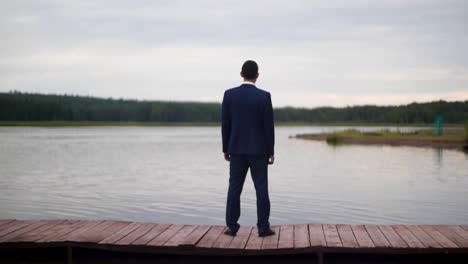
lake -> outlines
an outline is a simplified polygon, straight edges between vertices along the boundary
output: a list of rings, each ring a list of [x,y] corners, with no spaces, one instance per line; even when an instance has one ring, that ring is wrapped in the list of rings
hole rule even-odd
[[[0,127],[0,218],[35,219],[100,219],[146,221],[162,223],[197,224],[224,224],[226,196],[228,184],[228,163],[222,157],[220,127],[76,127],[56,128]],[[336,131],[345,127],[329,127],[297,126],[299,127],[276,127],[276,161],[269,171],[269,186],[272,209],[271,224],[302,223],[456,224],[468,223],[468,155],[460,151],[410,147],[374,146],[330,146],[323,142],[289,139],[290,134]],[[241,225],[256,225],[255,192],[249,171],[242,195]],[[379,127],[362,127],[357,129],[375,130]],[[409,131],[415,128],[401,128]]]

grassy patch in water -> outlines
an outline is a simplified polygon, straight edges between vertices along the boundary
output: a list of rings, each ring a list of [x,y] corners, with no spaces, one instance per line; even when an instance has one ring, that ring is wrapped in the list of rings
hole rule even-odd
[[[338,144],[341,138],[339,138],[341,137],[337,135],[339,134],[333,133],[328,135],[327,134],[326,141],[329,144],[335,145]]]
[[[466,142],[468,142],[468,125],[464,133],[460,130],[445,130],[441,136],[437,136],[433,135],[433,131],[429,129],[424,130],[406,131],[399,131],[401,130],[392,131],[388,129],[384,129],[375,131],[360,131],[356,129],[348,129],[327,134],[326,137],[326,142],[330,144],[338,144],[342,142],[346,139],[361,138],[379,138],[392,140],[399,139],[404,139],[408,138],[416,140],[441,139],[459,139],[463,137]]]

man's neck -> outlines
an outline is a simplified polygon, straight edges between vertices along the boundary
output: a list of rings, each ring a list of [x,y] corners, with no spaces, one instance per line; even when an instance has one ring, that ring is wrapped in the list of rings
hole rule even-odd
[[[254,85],[255,87],[255,82],[257,81],[253,80],[250,80],[244,79],[243,84],[247,84]]]

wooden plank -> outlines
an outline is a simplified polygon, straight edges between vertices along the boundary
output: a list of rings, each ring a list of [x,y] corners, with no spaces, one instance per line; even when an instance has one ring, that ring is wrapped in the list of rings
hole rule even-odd
[[[258,250],[262,248],[262,246],[264,239],[263,237],[259,237],[258,234],[258,229],[255,227],[253,228],[246,246],[245,249],[252,250]]]
[[[15,238],[21,235],[31,231],[40,227],[41,226],[46,224],[48,222],[44,221],[31,221],[31,224],[23,228],[19,229],[4,236],[0,237],[0,243],[10,241]]]
[[[69,233],[59,237],[55,238],[55,241],[59,241],[66,242],[64,241],[85,242],[89,242],[94,241],[95,238],[96,240],[96,236],[100,234],[103,230],[112,224],[114,222],[108,221],[96,221],[96,224],[91,224],[77,229]],[[97,240],[99,241],[103,239],[103,238],[99,239]]]
[[[91,241],[95,243],[97,243],[119,232],[131,224],[131,222],[125,221],[112,221],[113,223],[112,225],[104,230],[99,234],[94,237],[91,238]]]
[[[4,229],[2,230],[0,230],[0,238],[7,235],[18,231],[33,223],[33,221],[23,220],[16,220],[12,222],[9,223],[11,224],[6,224]]]
[[[467,231],[461,227],[456,225],[455,226],[451,226],[451,230],[452,229],[458,234],[465,239],[468,240],[468,231]]]
[[[13,232],[25,227],[30,224],[31,224],[31,222],[20,220],[17,220],[7,223],[4,225],[2,230],[0,230],[0,237],[1,237]]]
[[[43,239],[50,237],[56,237],[60,234],[62,235],[67,234],[66,231],[72,231],[90,224],[86,221],[67,220],[55,226],[54,228],[50,229],[42,234],[42,238],[37,241],[43,241]]]
[[[364,225],[365,228],[367,232],[371,238],[375,246],[381,248],[386,248],[391,247],[391,243],[389,242],[385,236],[378,227],[377,225]]]
[[[395,228],[394,229],[400,236],[408,245],[411,248],[424,248],[424,246],[408,229],[408,228],[402,225],[395,225],[391,227]]]
[[[277,249],[278,245],[279,238],[280,232],[280,227],[278,226],[272,226],[271,228],[274,232],[275,230],[275,234],[264,238],[264,240],[262,244],[262,249]]]
[[[233,239],[233,237],[228,235],[225,235],[223,232],[214,243],[212,247],[215,248],[228,248],[229,245]]]
[[[64,222],[63,220],[49,220],[44,222],[46,222],[46,224],[36,229],[34,229],[26,233],[20,235],[10,240],[9,242],[30,242],[35,241],[41,238],[43,233]]]
[[[172,225],[164,231],[159,235],[149,242],[148,241],[147,245],[152,246],[161,246],[165,243],[180,230],[185,226],[183,225],[179,225],[173,224],[175,225]]]
[[[58,230],[62,227],[66,225],[71,225],[70,221],[59,221],[55,222],[52,222],[48,229],[47,228],[43,229],[43,227],[39,228],[43,231],[34,230],[26,234],[25,233],[23,238],[21,235],[21,241],[26,242],[33,242],[37,241],[42,238],[49,236]]]
[[[343,246],[337,230],[336,226],[331,224],[324,224],[323,226],[324,234],[327,246],[330,247],[341,247]]]
[[[145,234],[154,227],[155,227],[155,224],[145,223],[144,223],[139,226],[139,227],[135,229],[131,232],[119,240],[115,242],[114,243],[114,244],[121,245],[129,245],[136,240]]]
[[[142,224],[138,223],[132,222],[120,230],[116,232],[108,237],[99,242],[99,244],[113,244],[121,239],[133,231],[141,225]]]
[[[363,225],[351,225],[351,227],[352,229],[358,244],[360,248],[373,248],[376,246],[375,245]]]
[[[252,227],[240,227],[239,231],[237,233],[236,237],[234,237],[229,246],[229,248],[234,249],[241,249],[245,248],[246,245],[252,230]]]
[[[391,226],[387,225],[378,225],[378,227],[382,232],[390,243],[393,248],[408,248],[408,246],[405,241],[401,238]]]
[[[210,248],[212,247],[214,243],[218,238],[224,231],[226,227],[222,226],[213,226],[207,233],[196,245],[196,247]]]
[[[308,225],[306,224],[302,224],[298,225],[294,225],[294,248],[306,248],[310,247],[310,239]]]
[[[3,229],[3,225],[7,224],[14,221],[14,219],[1,219],[0,222],[0,230],[1,230]]]
[[[92,227],[98,224],[103,221],[69,221],[72,223],[67,224],[62,227],[60,227],[56,230],[51,235],[45,236],[42,238],[36,241],[37,242],[61,242],[65,241],[65,237],[71,233],[74,232],[80,232],[87,229]]]
[[[354,248],[358,247],[359,245],[353,233],[351,226],[342,224],[338,224],[337,227],[338,232],[342,242],[343,247]]]
[[[425,225],[421,225],[420,228],[422,229],[436,241],[443,247],[446,248],[458,248],[458,246],[453,242],[443,235],[432,226]]]
[[[323,229],[323,226],[320,224],[309,224],[309,228],[310,242],[312,247],[324,247],[327,245]]]
[[[50,229],[43,233],[39,239],[34,242],[55,242],[57,238],[58,238],[82,227],[96,224],[97,221],[79,221],[69,220],[57,225],[52,229]]]
[[[210,225],[199,225],[194,231],[188,235],[179,243],[180,245],[189,246],[194,246],[208,231],[211,227]]]
[[[426,248],[442,248],[442,246],[438,243],[430,236],[419,227],[415,225],[408,225],[407,228]]]
[[[466,239],[455,229],[451,226],[447,225],[436,225],[438,226],[434,226],[437,230],[449,239],[460,247],[468,247],[468,239]]]
[[[86,230],[102,222],[103,221],[81,221],[67,227],[68,228],[63,228],[59,231],[52,235],[48,236],[47,240],[41,240],[39,241],[46,242],[53,242],[51,241],[57,242],[72,241],[74,240],[68,239],[68,238]]]
[[[461,226],[464,230],[468,231],[468,225],[461,225]]]
[[[280,228],[280,234],[279,238],[278,247],[280,249],[285,249],[294,248],[294,225],[282,225]]]
[[[77,242],[85,242],[96,243],[108,237],[127,226],[131,223],[130,222],[118,221],[106,221],[102,223],[77,235],[78,236],[71,238]],[[67,241],[72,241],[71,239]]]
[[[148,232],[130,244],[135,245],[145,245],[167,229],[170,225],[171,224],[158,224],[158,225],[154,227]]]
[[[185,225],[182,229],[169,239],[164,245],[165,246],[177,246],[181,245],[188,236],[197,229],[198,226],[194,225]]]

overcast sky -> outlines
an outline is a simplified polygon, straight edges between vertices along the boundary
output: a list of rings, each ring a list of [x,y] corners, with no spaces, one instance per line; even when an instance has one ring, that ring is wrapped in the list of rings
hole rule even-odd
[[[259,87],[271,92],[274,106],[341,106],[361,104],[403,104],[415,101],[444,100],[468,100],[468,1],[432,0],[414,0],[270,1],[222,1],[182,1],[52,0],[0,1],[0,91],[18,90],[31,92],[88,95],[103,97],[132,98],[150,100],[221,101],[224,90],[238,85],[241,81],[239,74],[242,63],[249,58],[257,61],[260,68]]]

